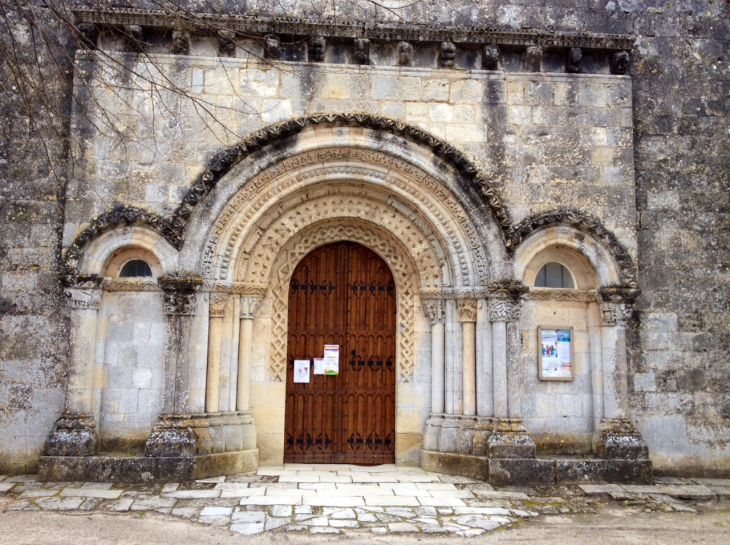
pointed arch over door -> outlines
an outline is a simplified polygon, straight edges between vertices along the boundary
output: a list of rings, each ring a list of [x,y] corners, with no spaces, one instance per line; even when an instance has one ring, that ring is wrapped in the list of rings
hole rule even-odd
[[[302,463],[346,463],[369,464],[395,463],[396,291],[392,273],[384,261],[372,250],[353,242],[338,242],[320,247],[308,254],[298,265],[290,282],[289,301],[284,461]],[[325,344],[340,345],[339,375],[314,375],[314,358],[322,357]],[[310,360],[312,370],[308,383],[294,383],[294,360]]]

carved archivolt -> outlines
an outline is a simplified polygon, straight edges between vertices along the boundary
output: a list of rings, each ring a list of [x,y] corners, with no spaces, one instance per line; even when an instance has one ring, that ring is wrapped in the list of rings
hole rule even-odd
[[[334,148],[304,153],[278,163],[247,182],[225,207],[212,230],[205,246],[203,262],[203,275],[223,280],[229,276],[231,264],[236,260],[243,240],[255,236],[255,232],[262,227],[263,216],[268,213],[270,223],[283,221],[278,217],[272,216],[269,210],[274,206],[283,208],[287,199],[293,200],[297,192],[301,193],[308,187],[328,181],[334,182],[329,193],[352,192],[352,187],[364,183],[374,191],[394,195],[387,201],[401,215],[405,215],[428,240],[439,261],[439,268],[454,268],[455,279],[462,285],[488,282],[489,262],[479,233],[464,208],[447,187],[411,164],[383,153],[359,149]],[[451,283],[449,278],[442,278],[441,283],[447,285]],[[412,203],[404,205],[399,199]]]
[[[391,269],[396,285],[397,309],[398,314],[397,331],[397,351],[398,377],[399,382],[408,382],[412,381],[415,364],[414,314],[415,297],[417,290],[415,271],[407,256],[409,255],[405,248],[390,235],[374,226],[363,224],[347,224],[328,222],[315,225],[302,231],[290,238],[278,253],[272,267],[267,268],[271,271],[270,283],[273,308],[271,335],[271,372],[275,380],[284,381],[286,377],[286,357],[288,334],[288,308],[289,286],[292,274],[300,261],[310,252],[318,247],[328,243],[346,240],[359,243],[373,250],[382,257]]]

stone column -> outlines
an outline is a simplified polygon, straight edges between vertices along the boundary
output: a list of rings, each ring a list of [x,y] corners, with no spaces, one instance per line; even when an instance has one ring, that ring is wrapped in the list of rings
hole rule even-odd
[[[80,281],[65,290],[71,320],[69,352],[67,371],[68,378],[64,413],[56,422],[44,445],[44,456],[89,456],[98,452],[99,443],[95,420],[92,414],[93,371],[96,356],[96,342],[98,314],[102,293],[100,286],[101,278],[94,277]]]
[[[236,407],[238,411],[245,413],[247,420],[243,432],[243,450],[250,450],[255,449],[257,443],[255,423],[250,415],[250,395],[251,369],[253,361],[252,355],[253,337],[253,321],[263,299],[261,294],[245,294],[240,296],[240,326],[238,374],[237,403]]]
[[[190,426],[188,410],[189,406],[190,369],[192,356],[191,344],[194,317],[198,311],[198,292],[203,282],[202,277],[170,274],[159,278],[158,283],[164,291],[165,307],[167,316],[168,336],[165,365],[164,411],[147,441],[145,451],[147,456],[162,457],[193,457],[196,452],[196,438]]]
[[[615,286],[598,289],[603,302],[601,309],[602,318],[601,347],[603,394],[603,418],[597,445],[597,453],[604,458],[635,459],[643,459],[648,457],[648,449],[639,432],[635,428],[630,418],[628,382],[628,348],[627,343],[628,331],[633,313],[633,303],[638,297],[641,291],[629,287]]]
[[[445,406],[445,384],[444,380],[445,364],[445,334],[444,325],[445,317],[444,302],[439,299],[428,299],[423,301],[424,310],[431,324],[431,414],[426,423],[424,432],[423,449],[429,451],[439,451],[439,439]]]
[[[220,412],[220,384],[221,362],[221,346],[225,311],[228,298],[228,294],[218,293],[213,293],[210,295],[209,316],[208,356],[207,363],[205,407],[206,413],[215,413]]]
[[[462,325],[462,340],[463,344],[462,361],[463,399],[463,415],[470,416],[476,415],[477,400],[476,395],[476,338],[477,304],[476,300],[470,299],[458,300],[458,318]]]
[[[492,323],[492,336],[494,376],[494,430],[488,442],[488,454],[490,458],[535,458],[535,445],[523,424],[520,407],[521,369],[519,330],[520,310],[520,297],[527,291],[527,287],[515,282],[506,282],[488,286],[493,298],[490,301],[490,319]]]
[[[476,333],[476,340],[477,374],[476,378],[477,392],[477,414],[481,417],[490,417],[494,415],[493,366],[492,326],[489,319],[488,300],[481,298],[478,302]]]

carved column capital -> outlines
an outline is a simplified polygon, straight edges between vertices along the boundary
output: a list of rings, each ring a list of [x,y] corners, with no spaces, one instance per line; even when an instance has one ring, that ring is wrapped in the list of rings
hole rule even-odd
[[[223,317],[224,315],[228,300],[228,294],[224,293],[210,293],[209,316],[212,317]]]
[[[260,295],[249,295],[240,295],[241,306],[240,315],[240,319],[254,319],[257,312],[264,297]]]
[[[519,302],[511,299],[491,299],[489,309],[490,322],[510,322],[519,321],[520,319],[521,306]]]
[[[443,323],[445,320],[445,314],[443,300],[439,299],[428,299],[423,301],[423,309],[432,326],[438,323]]]
[[[477,301],[474,299],[461,299],[457,301],[458,311],[458,320],[461,322],[475,323],[477,320]]]
[[[165,310],[167,315],[195,315],[197,304],[197,293],[203,283],[202,277],[182,274],[170,274],[162,276],[158,279],[158,283],[164,291]]]
[[[68,288],[64,290],[69,308],[76,310],[98,310],[101,302],[102,290],[98,288]]]
[[[622,303],[605,303],[607,302],[601,304],[602,320],[602,325],[608,327],[613,327],[619,325],[624,327],[631,318],[632,318],[633,310],[631,305]]]

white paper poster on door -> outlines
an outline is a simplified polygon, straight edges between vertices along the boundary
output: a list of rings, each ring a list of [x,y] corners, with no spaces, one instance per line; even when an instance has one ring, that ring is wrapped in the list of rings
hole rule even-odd
[[[310,360],[294,360],[294,383],[310,383]]]
[[[325,373],[325,359],[323,358],[314,358],[314,365],[313,374],[316,375],[324,375]]]
[[[324,365],[325,375],[339,375],[339,345],[324,345]]]

